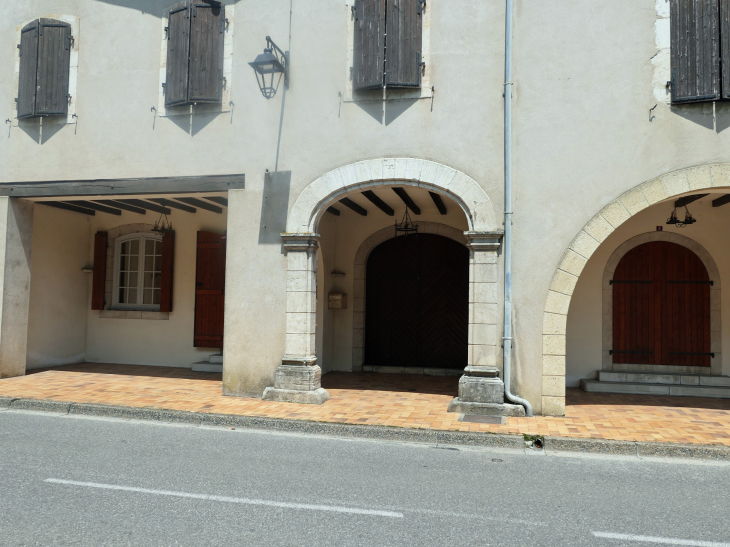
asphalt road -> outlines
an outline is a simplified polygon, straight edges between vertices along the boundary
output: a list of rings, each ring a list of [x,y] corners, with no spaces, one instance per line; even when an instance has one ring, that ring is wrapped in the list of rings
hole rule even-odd
[[[318,546],[443,545],[636,546],[681,545],[707,547],[730,547],[730,465],[717,463],[533,454],[482,448],[444,447],[149,423],[0,410],[0,545],[171,545]]]

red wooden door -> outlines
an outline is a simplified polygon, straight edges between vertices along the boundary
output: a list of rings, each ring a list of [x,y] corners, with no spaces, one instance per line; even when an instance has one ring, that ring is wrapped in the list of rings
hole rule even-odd
[[[445,237],[429,234],[419,234],[399,237],[384,242],[371,253],[367,265],[365,364],[382,366],[444,368],[465,368],[468,358],[468,333],[469,253],[466,247]]]
[[[194,347],[223,348],[224,303],[225,281],[226,237],[215,233],[200,231],[197,235],[196,286],[195,312]]]
[[[613,363],[691,366],[710,366],[710,290],[711,282],[702,261],[692,251],[680,245],[668,242],[651,242],[632,249],[619,262],[612,281],[613,291]]]

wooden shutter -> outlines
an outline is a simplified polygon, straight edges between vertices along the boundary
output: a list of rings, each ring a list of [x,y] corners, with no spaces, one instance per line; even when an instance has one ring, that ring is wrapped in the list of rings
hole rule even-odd
[[[162,254],[161,279],[160,302],[160,312],[173,312],[173,288],[175,232],[166,232],[162,238]]]
[[[35,20],[24,27],[21,31],[21,40],[19,46],[20,64],[19,83],[17,103],[17,115],[18,119],[35,116],[36,87],[38,52],[38,31],[39,21]]]
[[[106,270],[107,262],[107,245],[108,237],[107,232],[100,231],[95,234],[94,249],[92,291],[92,299],[91,310],[105,310],[105,305]]]
[[[385,80],[387,88],[402,88],[421,87],[422,28],[422,3],[418,0],[387,0],[387,36],[386,43]]]
[[[68,115],[68,99],[70,54],[71,44],[71,29],[69,23],[48,19],[39,19],[38,44],[37,82],[35,114],[39,116],[58,115]]]
[[[223,348],[224,305],[225,289],[226,237],[215,233],[202,231],[197,236],[196,281],[194,347]]]
[[[720,71],[720,22],[718,0],[671,0],[671,94],[673,103],[695,102],[714,100],[720,97],[719,81]]]
[[[189,53],[190,39],[190,7],[186,1],[172,8],[168,15],[167,42],[166,77],[165,94],[165,107],[187,104],[188,100],[188,89]]]
[[[353,84],[353,89],[357,91],[380,88],[383,84],[383,66],[385,23],[385,0],[357,0],[355,12],[354,35]]]
[[[222,98],[224,29],[225,17],[225,8],[221,4],[212,2],[206,4],[196,0],[192,5],[192,12],[190,36],[190,53],[188,95],[188,102],[220,103]]]

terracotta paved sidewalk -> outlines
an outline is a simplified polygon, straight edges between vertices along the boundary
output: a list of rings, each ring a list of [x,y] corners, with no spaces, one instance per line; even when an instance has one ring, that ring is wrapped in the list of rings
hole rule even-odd
[[[331,400],[320,406],[269,402],[253,399],[221,396],[221,374],[196,373],[185,369],[121,365],[80,364],[41,370],[22,377],[0,380],[0,396],[164,409],[318,421],[460,431],[529,434],[621,440],[730,445],[730,400],[670,397],[587,394],[577,389],[568,389],[566,417],[507,418],[507,424],[501,425],[458,422],[458,414],[446,412],[447,405],[456,393],[458,378],[428,377],[404,375],[331,373],[323,376],[323,386],[330,392]]]

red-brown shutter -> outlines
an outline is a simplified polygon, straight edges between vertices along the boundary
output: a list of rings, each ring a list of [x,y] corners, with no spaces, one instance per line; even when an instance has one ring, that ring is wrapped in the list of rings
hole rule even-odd
[[[215,233],[200,231],[197,238],[196,283],[194,347],[223,348],[223,342],[226,245],[226,237]]]
[[[105,310],[105,305],[106,267],[107,263],[107,245],[108,237],[107,232],[100,231],[95,234],[93,275],[92,288],[92,299],[91,310]]]
[[[160,303],[160,312],[172,312],[173,308],[173,285],[174,263],[174,252],[175,232],[166,232],[162,238],[162,259],[161,280]]]

